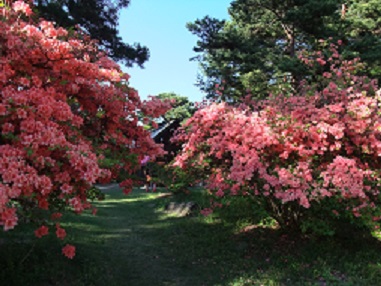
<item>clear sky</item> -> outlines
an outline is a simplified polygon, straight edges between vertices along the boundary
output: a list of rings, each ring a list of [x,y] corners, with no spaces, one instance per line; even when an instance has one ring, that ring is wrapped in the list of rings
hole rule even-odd
[[[196,55],[192,50],[196,43],[197,37],[191,34],[186,28],[186,23],[208,15],[220,19],[228,19],[228,14],[227,10],[231,0],[131,0],[129,7],[121,12],[119,30],[123,40],[129,43],[137,42],[148,47],[150,51],[150,58],[144,69],[136,68],[123,68],[131,77],[130,82],[131,86],[137,89],[142,99],[150,95],[156,95],[163,92],[174,92],[182,96],[186,96],[192,101],[200,101],[204,95],[195,85],[198,68],[198,62],[189,62],[190,58]]]

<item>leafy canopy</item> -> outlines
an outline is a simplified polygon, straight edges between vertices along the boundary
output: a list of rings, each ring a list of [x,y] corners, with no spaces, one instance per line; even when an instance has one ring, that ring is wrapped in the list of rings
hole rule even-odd
[[[326,39],[331,37],[335,40],[342,39],[344,44],[341,48],[346,58],[360,57],[368,66],[363,72],[376,78],[381,78],[380,62],[381,58],[380,24],[381,14],[381,0],[370,1],[356,0],[349,1],[344,5],[334,0],[293,0],[287,1],[275,0],[234,0],[229,9],[230,19],[226,21],[211,18],[207,16],[187,25],[188,29],[200,39],[194,49],[199,55],[192,59],[200,61],[202,72],[198,78],[198,86],[207,93],[209,98],[216,98],[236,102],[242,101],[246,94],[256,98],[267,97],[270,92],[296,92],[301,80],[312,76],[317,73],[311,71],[299,61],[295,54],[302,49],[315,50],[319,39]]]
[[[136,90],[130,87],[128,83],[129,76],[121,71],[120,67],[108,57],[90,37],[81,30],[69,32],[61,27],[55,27],[53,23],[43,20],[33,21],[31,8],[24,1],[15,1],[12,6],[3,6],[0,11],[3,18],[0,22],[0,183],[0,223],[5,231],[12,229],[20,222],[32,222],[40,227],[34,232],[38,238],[48,234],[50,229],[55,229],[57,238],[64,240],[67,232],[59,225],[59,220],[65,211],[73,211],[78,214],[90,209],[96,211],[91,202],[99,196],[92,187],[96,182],[108,182],[124,173],[124,177],[120,185],[126,194],[132,190],[132,176],[142,158],[147,155],[153,157],[163,153],[162,149],[154,143],[149,133],[139,124],[138,111],[146,116],[148,121],[160,116],[168,110],[169,104],[156,99],[141,102]],[[63,253],[71,259],[75,254],[75,247],[68,245],[63,248]]]
[[[338,45],[328,44],[329,53],[325,55],[322,50],[314,52],[306,51],[298,55],[303,63],[311,68],[327,64],[331,68],[319,76],[320,89],[313,83],[302,82],[300,92],[290,96],[278,94],[258,102],[254,102],[260,111],[253,111],[244,104],[236,105],[221,103],[214,103],[207,107],[199,110],[187,122],[177,138],[184,146],[182,152],[178,154],[175,164],[190,173],[198,172],[200,178],[205,178],[207,186],[216,201],[212,206],[219,206],[219,201],[227,203],[232,196],[241,196],[267,211],[283,227],[294,227],[306,230],[314,226],[326,226],[340,217],[349,219],[370,227],[380,227],[379,222],[381,218],[380,200],[381,172],[381,123],[380,118],[381,92],[378,88],[376,80],[356,75],[357,71],[363,69],[363,65],[358,58],[350,61],[344,59],[338,51]],[[210,213],[213,209],[206,209],[204,213]],[[313,231],[323,231],[317,227]],[[329,229],[323,229],[329,233]]]
[[[193,103],[189,101],[188,97],[179,95],[171,92],[169,93],[162,93],[158,94],[157,98],[161,100],[167,100],[172,102],[172,109],[166,112],[166,113],[163,117],[167,122],[169,121],[176,120],[180,123],[189,118],[193,115],[195,111],[195,107]]]
[[[39,0],[35,0],[34,4],[39,16],[49,21],[53,21],[58,25],[67,29],[74,28],[77,24],[88,33],[90,34],[93,39],[97,39],[102,47],[106,50],[111,58],[128,66],[135,64],[141,67],[149,58],[149,49],[137,43],[131,45],[123,42],[118,32],[119,11],[129,5],[130,0]]]

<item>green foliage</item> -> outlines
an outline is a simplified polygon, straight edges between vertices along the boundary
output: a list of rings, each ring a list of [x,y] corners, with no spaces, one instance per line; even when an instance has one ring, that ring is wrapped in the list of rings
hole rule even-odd
[[[97,0],[76,1],[66,0],[34,0],[35,9],[38,13],[38,15],[48,20],[56,22],[60,26],[68,29],[78,25],[84,29],[90,34],[92,38],[99,40],[100,45],[106,49],[114,60],[122,62],[129,67],[135,64],[141,66],[149,59],[149,50],[145,47],[138,44],[129,45],[123,42],[118,31],[119,11],[129,5],[130,0],[119,0],[115,1]]]
[[[381,0],[370,1],[358,0],[347,1],[345,6],[333,0],[280,1],[258,0],[234,0],[229,8],[230,20],[222,21],[207,16],[187,25],[188,30],[200,38],[194,50],[199,55],[192,59],[200,61],[203,74],[199,75],[198,86],[207,93],[209,98],[218,98],[225,101],[242,102],[247,94],[251,98],[264,98],[270,93],[288,93],[296,90],[301,79],[309,77],[311,73],[301,64],[297,57],[297,52],[303,49],[315,49],[319,39],[331,37],[335,40],[341,39],[344,43],[344,53],[349,57],[359,56],[369,66],[364,72],[377,78],[381,78],[380,62],[381,58],[380,24],[381,14]]]
[[[101,201],[105,199],[105,194],[100,190],[94,186],[87,191],[87,196],[90,200],[95,201],[97,200]]]
[[[105,201],[95,203],[99,211],[96,216],[71,214],[62,222],[62,226],[69,230],[72,238],[78,242],[78,251],[76,259],[68,260],[57,252],[63,243],[54,238],[54,228],[48,236],[38,239],[32,233],[33,229],[32,225],[23,225],[11,232],[1,233],[0,264],[0,279],[7,285],[107,285],[111,286],[126,285],[139,285],[143,286],[160,285],[222,285],[226,286],[261,285],[365,285],[378,285],[381,280],[381,271],[380,242],[365,235],[361,232],[349,229],[346,236],[317,239],[303,238],[271,228],[265,228],[258,225],[239,230],[232,219],[226,218],[223,224],[218,214],[212,217],[194,216],[178,218],[164,212],[163,206],[173,201],[192,201],[201,207],[205,206],[204,191],[194,190],[188,195],[182,194],[163,198],[162,193],[147,193],[137,190],[125,197],[117,187],[109,187]]]
[[[185,120],[189,118],[194,114],[195,110],[194,104],[193,103],[189,101],[188,97],[177,95],[179,94],[171,93],[160,93],[157,97],[161,100],[169,100],[173,101],[172,108],[171,110],[170,110],[163,116],[166,121],[179,120],[177,121],[182,122]]]
[[[220,199],[222,204],[221,208],[215,208],[214,213],[218,215],[221,219],[229,223],[235,224],[237,229],[239,230],[247,226],[253,225],[270,226],[274,226],[275,219],[274,221],[269,214],[263,206],[261,201],[257,198],[253,197],[237,195],[238,196],[224,197]]]
[[[158,164],[154,163],[150,163],[148,167],[152,176],[154,182],[165,187],[170,191],[174,193],[184,193],[188,192],[189,188],[195,185],[197,181],[197,176],[191,173],[187,172],[182,169],[178,167],[174,167],[170,165],[162,166]]]
[[[120,153],[113,152],[113,151],[108,149],[104,150],[99,149],[98,153],[100,153],[100,151],[103,158],[99,161],[99,165],[103,168],[111,169],[111,170],[115,169],[120,171],[119,172],[118,177],[114,178],[112,178],[118,182],[122,182],[123,180],[131,178],[131,174],[130,170],[122,169],[121,169],[123,165],[122,164],[123,161],[128,160],[131,164],[131,166],[136,166],[138,163],[136,154],[132,154],[127,148],[124,148],[120,147]]]

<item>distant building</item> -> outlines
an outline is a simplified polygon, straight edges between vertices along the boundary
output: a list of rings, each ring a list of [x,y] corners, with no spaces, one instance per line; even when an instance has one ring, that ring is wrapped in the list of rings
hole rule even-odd
[[[181,126],[179,120],[172,120],[168,122],[165,121],[159,125],[159,127],[151,132],[151,138],[154,139],[155,143],[164,145],[164,150],[167,152],[163,160],[167,163],[171,161],[175,156],[179,150],[180,150],[181,146],[172,142],[171,141],[171,137],[172,138],[176,130]]]

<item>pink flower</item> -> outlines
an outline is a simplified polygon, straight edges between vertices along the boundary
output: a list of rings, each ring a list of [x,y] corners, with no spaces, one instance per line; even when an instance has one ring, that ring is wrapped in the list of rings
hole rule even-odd
[[[22,1],[15,1],[12,6],[13,10],[17,12],[20,11],[29,16],[33,13],[29,5]]]
[[[66,231],[62,228],[61,228],[59,224],[56,224],[56,234],[57,238],[61,239],[63,240],[66,236]]]
[[[35,233],[36,237],[41,238],[43,236],[47,235],[49,230],[48,227],[47,227],[43,225],[44,226],[42,226],[36,230],[35,229]]]
[[[1,218],[0,223],[3,224],[4,231],[7,231],[14,228],[17,224],[18,218],[16,214],[16,209],[14,208],[5,208],[1,214]]]
[[[51,219],[53,220],[57,220],[61,218],[62,216],[62,214],[60,213],[54,213],[51,215]]]
[[[223,197],[224,195],[224,193],[222,189],[220,189],[214,194],[219,197]]]
[[[322,66],[324,66],[326,63],[326,61],[320,58],[319,58],[315,61],[318,63]]]
[[[150,160],[150,156],[146,155],[145,155],[143,159],[142,159],[140,163],[142,164],[140,165],[144,165]]]
[[[200,213],[205,216],[207,216],[213,213],[213,210],[209,208],[206,208],[202,210],[201,209]]]
[[[73,207],[76,212],[80,212],[83,211],[83,206],[81,201],[78,197],[74,197],[74,198],[69,199],[69,204]]]
[[[63,184],[61,187],[62,192],[65,194],[69,194],[73,189],[73,187],[67,184]]]
[[[67,258],[71,259],[75,256],[76,248],[74,246],[67,244],[66,246],[62,248],[62,252]]]

